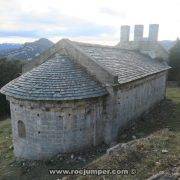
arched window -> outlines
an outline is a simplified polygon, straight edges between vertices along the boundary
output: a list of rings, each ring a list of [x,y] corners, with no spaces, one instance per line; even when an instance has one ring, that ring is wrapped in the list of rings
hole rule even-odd
[[[18,133],[19,137],[24,138],[26,137],[26,133],[25,124],[21,121],[19,119],[18,124]]]

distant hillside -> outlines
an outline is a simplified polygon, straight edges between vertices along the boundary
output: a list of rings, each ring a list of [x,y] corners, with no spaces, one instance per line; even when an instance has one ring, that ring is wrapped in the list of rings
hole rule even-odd
[[[164,41],[160,41],[160,42],[162,45],[166,50],[169,50],[174,46],[175,42],[176,41],[166,40],[162,40]]]
[[[9,59],[29,60],[31,60],[40,54],[44,51],[51,47],[54,43],[47,39],[43,38],[42,38],[38,40],[33,42],[28,42],[24,44],[12,43],[6,43],[0,44],[0,57],[6,57]],[[160,41],[160,42],[165,49],[168,50],[174,46],[175,42],[176,41],[166,40],[162,40],[164,41]]]
[[[38,40],[30,43],[26,43],[20,47],[19,48],[8,51],[6,53],[2,54],[9,59],[27,60],[31,60],[40,54],[44,51],[51,47],[54,43],[48,40],[49,39],[42,38]]]
[[[20,48],[24,46],[22,44],[14,43],[3,43],[1,44],[0,45],[0,55],[4,55],[13,50],[19,49]]]

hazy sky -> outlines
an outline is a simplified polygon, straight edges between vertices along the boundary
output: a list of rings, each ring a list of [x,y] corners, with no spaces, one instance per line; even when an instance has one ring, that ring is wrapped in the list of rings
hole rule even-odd
[[[180,0],[88,0],[90,1],[84,0],[0,0],[0,43],[5,42],[21,42],[32,41],[44,37],[56,42],[62,38],[69,38],[74,40],[99,43],[104,44],[115,44],[119,41],[120,35],[120,25],[128,24],[132,26],[132,33],[134,24],[145,24],[145,30],[144,35],[147,36],[148,32],[148,23],[157,23],[160,25],[159,34],[159,40],[168,39],[175,40],[180,34]]]

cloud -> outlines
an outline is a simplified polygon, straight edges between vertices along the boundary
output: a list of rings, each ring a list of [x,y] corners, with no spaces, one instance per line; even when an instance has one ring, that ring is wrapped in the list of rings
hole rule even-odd
[[[159,39],[176,39],[180,32],[180,18],[177,14],[180,6],[180,0],[153,0],[149,1],[139,0],[133,1],[135,0],[93,0],[89,1],[79,0],[75,1],[71,0],[13,0],[9,1],[5,0],[0,0],[0,41],[14,37],[14,40],[30,38],[29,39],[44,37],[52,39],[62,38],[63,37],[83,40],[83,38],[89,41],[92,39],[102,40],[104,42],[103,38],[110,42],[111,37],[113,42],[115,38],[119,41],[119,30],[121,24],[127,24],[131,25],[138,24],[145,24],[147,28],[149,23],[159,23],[160,25]],[[105,33],[106,37],[102,37]]]
[[[100,25],[90,21],[90,22],[81,18],[75,17],[68,15],[64,15],[60,13],[56,13],[52,12],[53,13],[48,13],[42,16],[40,15],[38,16],[34,14],[30,14],[26,12],[23,16],[18,14],[11,19],[11,21],[3,25],[1,24],[0,36],[5,37],[13,36],[22,37],[30,37],[34,38],[41,37],[51,37],[60,35],[62,37],[73,37],[82,36],[93,37],[97,36],[97,37],[106,32],[107,33],[113,33],[117,30],[114,27],[105,25]]]
[[[0,31],[0,36],[3,37],[34,37],[32,38],[36,37],[35,38],[39,37],[40,33],[35,30],[29,30],[25,31],[21,30],[16,31],[12,30],[3,30],[5,31],[1,30]]]
[[[115,32],[116,31],[112,28],[103,26],[84,26],[87,24],[82,24],[82,26],[74,27],[70,27],[65,30],[67,31],[63,31],[59,30],[55,31],[47,32],[47,35],[50,35],[55,36],[60,35],[66,37],[76,37],[80,36],[93,37],[97,36],[97,37],[102,35],[105,32],[110,34]]]
[[[120,12],[117,11],[109,8],[108,7],[104,7],[99,9],[100,13],[106,14],[107,15],[116,17],[120,17],[120,19],[123,19],[127,17],[126,13],[124,11]]]

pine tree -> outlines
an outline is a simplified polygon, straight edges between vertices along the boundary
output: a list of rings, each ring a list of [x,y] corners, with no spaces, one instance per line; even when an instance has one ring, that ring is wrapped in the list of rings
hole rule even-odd
[[[169,63],[172,68],[170,71],[169,76],[169,80],[175,81],[179,82],[177,83],[180,84],[180,40],[178,39],[177,38],[175,45],[171,48],[170,53],[170,57],[169,55],[170,61],[170,63]]]
[[[3,58],[4,59],[0,59],[0,88],[1,88],[10,81],[19,76],[21,72],[22,61],[13,60],[15,61],[8,61],[7,59]],[[9,110],[9,104],[7,100],[6,99],[5,95],[4,95],[0,93],[0,121],[4,115],[5,116],[10,113]]]

